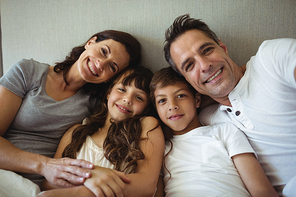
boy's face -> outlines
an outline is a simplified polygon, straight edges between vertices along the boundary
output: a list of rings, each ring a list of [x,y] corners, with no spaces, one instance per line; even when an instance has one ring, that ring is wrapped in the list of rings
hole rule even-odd
[[[162,87],[157,86],[154,93],[155,97],[155,103],[157,111],[162,122],[172,129],[174,135],[180,135],[186,133],[200,125],[198,118],[197,112],[196,108],[198,108],[200,104],[200,94],[193,95],[186,84],[182,82],[176,82],[175,84]]]

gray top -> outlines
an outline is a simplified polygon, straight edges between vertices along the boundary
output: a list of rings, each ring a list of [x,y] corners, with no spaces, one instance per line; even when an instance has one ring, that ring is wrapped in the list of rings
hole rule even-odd
[[[63,134],[69,127],[75,123],[80,123],[85,117],[90,115],[91,110],[95,104],[95,100],[90,98],[82,89],[72,96],[61,101],[57,101],[47,95],[45,88],[45,83],[49,68],[49,65],[37,62],[32,59],[28,60],[22,60],[12,65],[5,75],[0,80],[0,84],[20,97],[24,99],[17,114],[9,129],[5,133],[4,137],[20,149],[39,154],[49,157],[53,157],[55,153],[60,140]],[[35,183],[40,184],[42,180],[41,175],[35,176],[23,174],[22,175],[34,181]]]

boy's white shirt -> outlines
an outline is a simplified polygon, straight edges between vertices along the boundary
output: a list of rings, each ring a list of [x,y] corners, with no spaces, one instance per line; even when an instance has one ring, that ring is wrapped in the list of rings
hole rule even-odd
[[[250,196],[241,179],[232,161],[231,157],[243,153],[255,153],[244,134],[235,126],[230,123],[222,123],[211,126],[204,126],[196,128],[185,134],[181,135],[176,135],[172,138],[173,148],[172,150],[165,159],[165,165],[171,174],[171,178],[167,170],[163,169],[166,197],[177,196],[225,196]],[[166,145],[165,154],[170,150],[170,145],[168,142]]]

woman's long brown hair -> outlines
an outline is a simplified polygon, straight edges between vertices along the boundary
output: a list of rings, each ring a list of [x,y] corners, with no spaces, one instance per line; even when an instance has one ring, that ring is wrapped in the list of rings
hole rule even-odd
[[[105,157],[114,165],[116,170],[122,171],[131,166],[133,171],[136,169],[138,160],[144,159],[144,155],[139,147],[139,143],[142,139],[140,138],[142,131],[141,119],[145,116],[155,114],[154,108],[150,102],[149,103],[146,109],[146,113],[142,115],[133,117],[117,123],[111,120],[111,125],[109,128],[108,133],[103,145]],[[92,135],[104,126],[108,112],[107,103],[107,95],[122,76],[123,76],[128,72],[129,74],[125,76],[121,83],[125,86],[134,83],[136,87],[146,92],[149,97],[149,85],[152,78],[153,74],[149,69],[140,66],[133,68],[128,68],[117,77],[110,86],[104,98],[104,101],[100,103],[94,114],[89,117],[86,124],[78,127],[72,132],[72,140],[70,144],[66,146],[62,156],[65,157],[76,158],[76,154],[81,148],[87,137]],[[154,129],[159,126],[158,124]]]

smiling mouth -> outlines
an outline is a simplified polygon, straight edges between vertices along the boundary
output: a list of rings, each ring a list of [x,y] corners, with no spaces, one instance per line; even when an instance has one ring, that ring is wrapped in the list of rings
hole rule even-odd
[[[131,111],[124,107],[120,105],[116,104],[115,103],[116,106],[119,110],[120,111],[124,113],[131,113]]]
[[[91,62],[89,61],[91,60],[89,60],[87,65],[89,69],[94,76],[98,76],[98,75],[95,71],[93,67]]]
[[[171,120],[175,121],[181,119],[183,116],[183,114],[175,114],[177,115],[173,115],[169,117],[169,120]]]
[[[215,75],[214,75],[211,77],[206,81],[205,82],[205,83],[209,83],[213,80],[221,73],[223,68],[222,68],[216,72]]]

